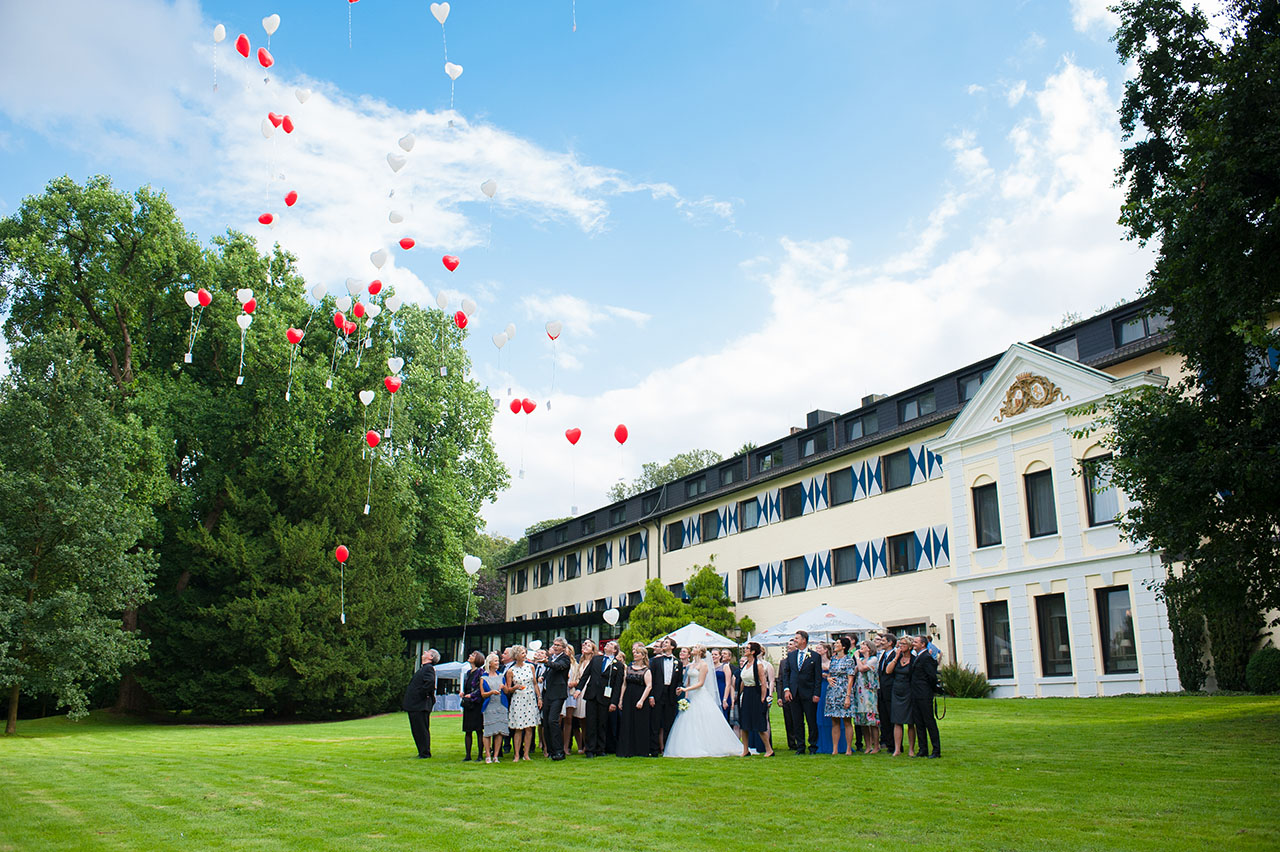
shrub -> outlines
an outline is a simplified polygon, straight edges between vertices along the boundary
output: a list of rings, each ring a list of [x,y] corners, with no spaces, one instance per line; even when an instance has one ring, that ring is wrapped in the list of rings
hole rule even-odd
[[[1280,649],[1273,647],[1264,647],[1253,654],[1249,660],[1246,669],[1246,680],[1250,690],[1256,693],[1271,693],[1280,692]]]
[[[993,689],[985,674],[967,666],[954,663],[948,663],[939,667],[938,672],[939,681],[944,691],[949,695],[960,698],[984,698],[989,696]]]

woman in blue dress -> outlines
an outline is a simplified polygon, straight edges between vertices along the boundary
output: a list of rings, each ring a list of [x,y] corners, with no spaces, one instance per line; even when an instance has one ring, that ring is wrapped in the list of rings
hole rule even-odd
[[[830,719],[830,740],[844,744],[843,748],[832,752],[854,755],[852,722],[851,718],[854,714],[853,701],[854,663],[847,654],[853,643],[848,637],[842,637],[833,644],[834,656],[830,664],[824,685],[826,695],[823,703],[826,717]]]

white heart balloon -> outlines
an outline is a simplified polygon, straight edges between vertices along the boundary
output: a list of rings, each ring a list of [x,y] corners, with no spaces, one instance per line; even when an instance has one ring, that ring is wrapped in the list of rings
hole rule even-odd
[[[449,301],[447,294],[444,291],[441,291],[437,294],[436,303],[442,311],[448,307]]]
[[[263,28],[269,36],[274,34],[277,30],[281,21],[279,14],[273,14],[262,19],[262,24]]]
[[[392,357],[387,360],[387,365],[390,372],[394,375],[400,372],[404,365],[404,360],[399,357]]]
[[[371,320],[375,318],[380,314],[382,310],[381,306],[374,304],[367,305],[366,311],[367,315]]]
[[[397,295],[393,295],[385,299],[385,306],[391,313],[395,313],[403,304],[402,299]]]
[[[404,221],[404,217],[399,211],[391,210],[388,215],[388,221],[394,224],[398,224]]]
[[[397,173],[403,168],[407,161],[403,155],[394,153],[389,153],[386,159],[393,172]]]
[[[363,390],[359,392],[359,398],[363,405],[367,407],[374,401],[375,395],[375,391],[371,390]]]
[[[189,307],[194,308],[198,306],[199,300],[198,294],[194,291],[187,291],[183,293],[184,300]]]
[[[541,640],[534,639],[530,642],[528,646],[528,651],[536,651],[541,649],[543,644]]]
[[[312,93],[311,89],[300,88],[295,90],[295,97],[300,104],[303,104],[311,97]]]
[[[327,288],[325,284],[319,283],[314,285],[311,291],[312,296],[318,301],[323,299],[327,292]]]
[[[353,304],[351,296],[340,296],[335,300],[335,304],[339,311],[345,312],[350,310]]]
[[[226,33],[225,26],[222,24],[218,24],[213,31],[213,39],[215,43],[220,43],[225,39]]]
[[[410,152],[413,148],[416,140],[412,133],[409,133],[397,140],[397,144],[406,152]]]
[[[239,302],[243,305],[253,298],[253,289],[241,288],[236,291],[236,296]]]
[[[494,344],[500,351],[508,340],[507,334],[500,332],[495,334],[491,337]]]
[[[270,138],[275,132],[275,127],[269,119],[264,118],[260,126],[262,135],[266,138]]]
[[[516,335],[516,327],[514,323],[510,323],[505,327],[505,332],[509,341],[514,339]]]
[[[616,625],[619,619],[620,612],[615,608],[610,608],[604,612],[603,617],[606,622],[610,625]]]
[[[497,189],[496,181],[489,179],[483,182],[480,187],[483,193],[489,198],[493,198]]]
[[[345,284],[348,293],[353,297],[358,297],[364,292],[364,285],[358,279],[352,278],[347,278]]]
[[[554,340],[560,335],[563,327],[562,322],[553,320],[548,322],[546,325],[546,331],[549,337]]]
[[[375,268],[380,269],[382,268],[389,256],[388,252],[384,249],[380,249],[370,253],[370,259]]]
[[[477,309],[476,303],[472,300],[468,298],[464,298],[461,303],[461,310],[469,317],[475,313]]]
[[[478,557],[471,555],[465,555],[463,561],[463,565],[464,569],[468,575],[474,575],[479,571],[482,566],[482,561]]]
[[[454,81],[463,73],[463,67],[451,62],[446,62],[444,68],[446,74]]]
[[[242,330],[247,330],[251,324],[253,319],[251,315],[241,313],[235,320]]]
[[[434,18],[443,26],[450,12],[450,4],[447,2],[443,3],[434,3],[430,4],[430,11]]]

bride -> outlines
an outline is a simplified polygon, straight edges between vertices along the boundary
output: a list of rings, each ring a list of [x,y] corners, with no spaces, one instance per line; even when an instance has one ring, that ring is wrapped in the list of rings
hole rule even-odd
[[[738,756],[743,755],[743,746],[724,718],[716,693],[716,681],[706,658],[706,648],[701,645],[694,645],[691,650],[691,662],[685,669],[684,685],[676,689],[678,695],[688,700],[689,707],[679,713],[666,740],[664,756],[680,758]]]

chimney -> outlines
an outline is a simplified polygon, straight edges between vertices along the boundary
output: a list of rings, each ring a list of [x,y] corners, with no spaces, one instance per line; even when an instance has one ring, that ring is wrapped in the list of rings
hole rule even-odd
[[[822,423],[835,419],[839,415],[835,412],[827,411],[819,409],[809,412],[806,416],[807,424],[806,428],[813,428]]]
[[[870,394],[862,398],[861,407],[865,407],[888,397],[883,394]]]

